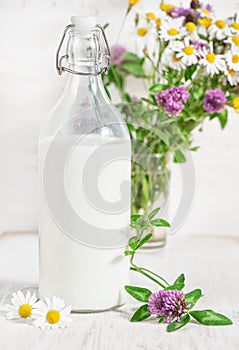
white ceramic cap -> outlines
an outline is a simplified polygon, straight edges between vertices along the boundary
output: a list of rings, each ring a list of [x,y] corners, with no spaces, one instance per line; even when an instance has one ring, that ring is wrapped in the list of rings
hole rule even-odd
[[[72,24],[74,25],[74,29],[79,30],[85,30],[87,31],[92,29],[96,26],[97,22],[97,20],[95,16],[72,16],[71,19]]]

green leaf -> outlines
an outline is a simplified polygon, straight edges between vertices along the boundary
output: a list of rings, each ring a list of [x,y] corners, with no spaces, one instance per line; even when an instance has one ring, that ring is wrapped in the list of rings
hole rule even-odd
[[[184,155],[180,150],[176,150],[174,153],[174,162],[177,163],[182,163],[186,161],[186,159]]]
[[[151,291],[145,288],[138,287],[134,286],[131,286],[127,285],[126,287],[125,285],[125,290],[134,298],[139,301],[144,302],[148,302],[148,300],[149,296],[153,293]]]
[[[185,284],[185,278],[184,274],[181,274],[175,281],[172,285],[164,289],[167,290],[182,290],[184,288]]]
[[[154,106],[158,106],[156,102],[148,99],[147,98],[143,98],[142,96],[141,100],[148,103],[149,104]]]
[[[219,117],[219,113],[216,112],[216,113],[211,114],[209,117],[210,120],[215,119],[213,118]]]
[[[122,76],[118,74],[118,73],[114,66],[111,66],[110,70],[108,74],[109,77],[112,82],[114,82],[116,86],[120,91],[124,89],[124,80]]]
[[[139,240],[137,236],[134,236],[130,238],[128,242],[129,247],[133,250],[135,250],[139,242]]]
[[[138,220],[142,215],[138,214],[133,214],[135,215],[131,215],[131,222],[134,222]]]
[[[129,130],[129,132],[133,132],[135,130],[134,126],[130,123],[127,122],[127,126]]]
[[[134,253],[134,251],[127,250],[125,251],[124,252],[125,257],[126,256],[133,255]]]
[[[142,305],[139,309],[138,308],[132,317],[130,321],[133,322],[138,322],[143,320],[151,316],[151,314],[148,309],[148,304],[146,304]]]
[[[137,249],[144,245],[147,241],[149,241],[152,236],[152,233],[147,234],[142,240],[141,240],[137,246]]]
[[[196,65],[192,65],[186,68],[184,76],[185,76],[185,80],[188,81],[186,80],[191,80],[192,76],[196,70],[197,68],[197,66]]]
[[[153,216],[154,218],[159,211],[160,209],[160,207],[156,208],[148,215],[148,217],[150,220],[153,219]]]
[[[133,53],[129,52],[126,53],[121,56],[121,60],[127,61],[140,62],[141,62],[142,59],[140,57]]]
[[[183,327],[190,322],[190,316],[187,314],[183,316],[180,322],[177,322],[175,321],[171,323],[167,326],[167,331],[170,332],[175,331]]]
[[[154,226],[161,227],[170,227],[170,225],[166,220],[162,219],[154,219],[150,221],[150,224]]]
[[[206,325],[231,325],[232,323],[232,321],[230,319],[223,315],[215,312],[212,310],[198,310],[196,311],[192,311],[191,310],[190,315],[200,323]]]
[[[180,274],[175,281],[174,284],[183,283],[185,283],[185,275],[184,274]]]
[[[224,109],[219,113],[218,118],[222,129],[224,129],[227,123],[228,117],[228,111],[226,107],[225,109]]]
[[[155,84],[153,85],[149,88],[149,90],[150,92],[157,93],[162,91],[166,89],[167,87],[168,89],[168,85],[162,84]]]
[[[190,148],[190,151],[194,152],[198,150],[200,147],[199,146],[195,146],[195,147]]]
[[[204,95],[205,90],[201,87],[198,87],[194,92],[193,90],[193,95],[195,99],[200,100]]]
[[[136,77],[145,77],[145,73],[143,68],[141,64],[133,62],[124,62],[122,65],[125,70],[129,73]]]
[[[186,294],[185,295],[185,300],[187,305],[189,305],[190,303],[189,309],[193,308],[196,303],[200,298],[202,295],[202,293],[200,289],[196,289]]]

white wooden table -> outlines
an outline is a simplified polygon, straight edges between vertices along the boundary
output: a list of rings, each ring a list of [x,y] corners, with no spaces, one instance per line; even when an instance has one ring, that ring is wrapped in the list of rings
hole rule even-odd
[[[159,272],[171,282],[183,271],[186,276],[186,291],[196,288],[202,288],[204,296],[198,303],[197,308],[203,309],[210,308],[225,314],[235,322],[232,326],[211,327],[203,326],[193,323],[174,333],[167,333],[165,325],[159,324],[151,319],[138,323],[130,323],[129,319],[137,305],[130,299],[128,304],[118,311],[95,314],[72,315],[73,321],[72,325],[69,329],[49,331],[37,329],[27,324],[11,321],[0,318],[0,350],[127,350],[152,350],[156,349],[175,350],[207,350],[216,349],[239,350],[239,237],[195,236],[174,235],[169,237],[167,246],[161,250],[142,253],[137,260],[142,265],[150,267]],[[38,254],[36,234],[7,234],[0,236],[0,293],[1,297],[11,290],[27,287],[37,283],[37,266]],[[132,272],[132,283],[140,286],[153,287],[146,279]]]

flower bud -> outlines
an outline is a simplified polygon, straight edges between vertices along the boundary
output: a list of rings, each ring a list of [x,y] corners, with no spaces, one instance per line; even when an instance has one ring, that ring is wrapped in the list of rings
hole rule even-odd
[[[198,0],[192,0],[190,4],[190,7],[193,9],[197,9],[201,7],[201,6]]]

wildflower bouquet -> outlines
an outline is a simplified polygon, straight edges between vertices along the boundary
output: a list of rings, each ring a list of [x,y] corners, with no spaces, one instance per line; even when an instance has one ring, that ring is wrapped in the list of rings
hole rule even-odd
[[[129,18],[134,19],[133,31],[134,37],[131,47],[135,44],[138,48],[130,52],[118,44],[112,47],[112,65],[108,74],[104,79],[105,86],[110,95],[112,86],[117,87],[122,103],[119,108],[126,118],[132,140],[134,154],[142,155],[142,145],[148,146],[153,154],[157,155],[160,168],[159,175],[149,179],[149,175],[138,168],[137,161],[132,166],[132,180],[135,186],[136,193],[132,211],[137,212],[142,209],[146,212],[151,209],[152,203],[165,189],[168,172],[168,155],[174,153],[174,161],[179,162],[186,161],[183,152],[186,148],[195,151],[198,147],[193,147],[193,133],[195,129],[202,132],[204,120],[218,120],[222,128],[226,126],[228,115],[228,106],[239,112],[239,21],[235,15],[227,19],[218,18],[210,5],[205,6],[196,0],[192,0],[189,8],[179,7],[173,4],[168,4],[163,1],[158,3],[156,11],[151,11],[145,12],[139,9],[145,2],[138,0],[130,0],[123,23]],[[143,82],[144,92],[139,96],[135,97],[128,87],[128,80],[133,78],[139,83]],[[146,169],[151,168],[146,163]]]

